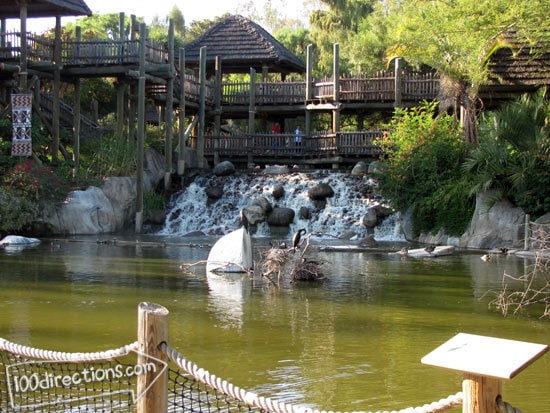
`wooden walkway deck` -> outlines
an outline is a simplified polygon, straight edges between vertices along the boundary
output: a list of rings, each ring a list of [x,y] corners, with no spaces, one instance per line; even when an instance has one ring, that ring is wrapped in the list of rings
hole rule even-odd
[[[258,163],[286,162],[301,163],[311,163],[311,159],[318,159],[324,163],[354,161],[358,158],[367,159],[377,159],[381,153],[380,148],[374,144],[375,139],[383,137],[384,130],[371,130],[369,131],[343,132],[334,133],[326,132],[319,132],[306,135],[302,135],[302,144],[295,143],[295,134],[279,134],[267,133],[245,134],[225,134],[218,137],[210,135],[205,138],[205,156],[212,157],[216,151],[220,157],[244,162],[248,159]],[[192,140],[191,147],[197,146]]]
[[[131,77],[139,62],[139,41],[135,40],[87,40],[77,41],[62,41],[61,60],[61,76],[67,80],[76,77],[122,77],[127,76]],[[223,82],[221,86],[221,101],[222,107],[232,108],[228,112],[241,107],[248,107],[252,96],[257,106],[295,106],[310,104],[310,109],[315,109],[315,104],[332,102],[335,95],[334,80],[325,78],[313,81],[313,93],[309,99],[306,95],[306,81],[270,82],[255,82],[252,87],[250,82]],[[339,78],[339,103],[343,105],[360,103],[367,104],[393,105],[396,98],[396,81],[394,72],[381,71],[373,76],[360,75]],[[147,39],[145,57],[148,73],[152,75],[147,80],[148,97],[162,101],[166,101],[166,85],[170,72],[168,65],[168,50],[163,46]],[[439,78],[431,73],[413,73],[403,72],[399,87],[403,104],[416,103],[424,99],[430,100],[436,98],[439,88]],[[54,40],[46,36],[27,33],[27,56],[29,73],[50,73],[54,68]],[[17,65],[21,55],[21,35],[17,32],[0,33],[0,62]],[[199,98],[200,83],[198,78],[192,75],[185,74],[182,79],[185,83],[186,103],[192,107],[197,105]],[[214,82],[207,79],[205,97],[207,107],[213,107],[216,92]],[[182,78],[177,70],[174,92],[176,106],[180,97],[178,92]]]
[[[203,88],[206,117],[210,121],[221,113],[221,119],[249,119],[252,112],[256,118],[269,119],[276,117],[295,118],[316,111],[334,111],[347,112],[375,110],[391,110],[396,106],[412,106],[423,100],[434,100],[439,92],[439,78],[432,73],[389,72],[384,70],[372,76],[362,75],[340,77],[336,82],[332,78],[312,79],[311,89],[307,87],[306,80],[233,82],[223,81],[218,89],[213,79],[206,80]],[[373,141],[382,131],[358,131],[333,133],[313,132],[305,136],[302,146],[295,145],[293,134],[274,135],[269,133],[259,133],[235,135],[204,136],[204,155],[208,157],[238,159],[263,159],[266,163],[274,160],[303,161],[309,159],[351,159],[359,157],[377,157],[380,153]],[[140,66],[140,44],[138,40],[80,40],[62,41],[59,65],[54,62],[54,38],[28,33],[26,43],[27,69],[29,76],[51,79],[55,69],[60,71],[61,80],[70,83],[79,78],[92,77],[113,77],[124,83],[136,82]],[[201,106],[201,84],[199,78],[190,74],[181,75],[177,60],[170,68],[168,49],[147,39],[145,46],[146,97],[160,105],[171,100],[175,108],[180,108],[180,102],[185,101],[186,116],[196,116]],[[0,80],[11,78],[21,59],[22,48],[20,32],[0,33]],[[169,79],[175,74],[173,99],[168,99],[167,94]],[[184,96],[180,94],[182,82]]]

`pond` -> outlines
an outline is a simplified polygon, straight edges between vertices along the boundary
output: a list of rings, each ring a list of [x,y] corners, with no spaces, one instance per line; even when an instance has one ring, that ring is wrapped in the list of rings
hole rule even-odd
[[[550,344],[550,322],[526,317],[504,317],[488,305],[500,285],[503,274],[521,275],[533,263],[514,257],[500,257],[484,263],[480,258],[483,253],[467,252],[431,259],[404,259],[384,252],[324,252],[312,247],[312,254],[323,263],[327,278],[324,282],[285,284],[277,288],[259,279],[206,276],[204,263],[215,237],[190,238],[163,236],[137,238],[122,238],[115,244],[88,238],[46,241],[34,248],[13,252],[0,250],[0,337],[20,344],[60,351],[101,351],[122,346],[136,340],[137,305],[144,301],[160,304],[170,311],[170,345],[196,364],[242,388],[285,402],[334,411],[363,411],[400,409],[432,402],[461,391],[461,374],[422,364],[420,358],[460,332],[545,344]],[[503,386],[504,399],[526,412],[541,411],[549,405],[550,357],[546,355]],[[267,248],[270,239],[253,239],[256,251]],[[188,274],[179,268],[181,263],[197,263]]]

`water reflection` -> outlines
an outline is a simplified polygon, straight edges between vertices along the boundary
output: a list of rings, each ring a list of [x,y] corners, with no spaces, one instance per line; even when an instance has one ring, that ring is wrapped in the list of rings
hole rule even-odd
[[[250,283],[247,275],[238,273],[218,274],[211,272],[207,272],[206,276],[209,289],[209,308],[216,316],[219,322],[220,328],[232,328],[241,329],[243,322],[243,307],[245,298],[250,292]]]
[[[156,302],[170,309],[170,344],[191,360],[220,377],[246,389],[281,400],[312,407],[344,411],[398,409],[433,401],[460,390],[461,375],[420,364],[420,358],[459,332],[478,334],[541,343],[549,343],[550,323],[535,319],[505,318],[487,307],[491,297],[486,293],[499,287],[503,273],[522,275],[527,267],[524,260],[511,257],[482,262],[479,254],[460,254],[428,260],[402,259],[385,253],[314,252],[313,257],[326,262],[327,280],[321,283],[301,283],[274,288],[261,280],[238,276],[230,279],[206,273],[203,265],[194,266],[190,274],[179,269],[180,263],[196,263],[207,258],[209,239],[177,240],[152,247],[145,242],[114,245],[94,242],[67,242],[52,250],[48,244],[14,254],[0,253],[0,336],[18,343],[63,351],[96,351],[117,347],[135,340],[137,304],[142,301]],[[550,381],[550,357],[545,356],[511,382],[505,384],[506,398],[527,412],[548,404],[547,388]]]

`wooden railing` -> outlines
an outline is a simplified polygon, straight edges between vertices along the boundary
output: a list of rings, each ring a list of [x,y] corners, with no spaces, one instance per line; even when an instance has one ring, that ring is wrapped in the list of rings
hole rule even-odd
[[[381,153],[380,148],[374,143],[375,139],[382,137],[384,132],[379,130],[372,131],[340,132],[337,133],[319,132],[303,136],[301,144],[296,143],[294,134],[276,134],[270,133],[242,134],[223,134],[218,137],[210,135],[205,137],[205,155],[212,156],[216,150],[220,156],[244,156],[251,155],[256,158],[275,158],[279,157],[292,158],[310,157],[315,158],[338,156],[352,157],[359,156],[378,157]]]
[[[62,42],[62,57],[61,62],[64,66],[135,65],[139,64],[139,41],[121,40],[71,40]],[[245,106],[250,105],[251,87],[254,87],[254,101],[256,105],[283,105],[302,104],[307,102],[305,81],[287,81],[285,82],[226,82],[222,84],[221,97],[222,105]],[[339,100],[344,103],[351,102],[380,103],[394,102],[397,98],[395,72],[381,71],[373,75],[362,74],[342,77],[338,79],[339,89]],[[432,73],[425,74],[402,72],[400,86],[401,102],[416,102],[435,99],[439,91],[439,77]],[[30,62],[53,61],[53,38],[29,33],[27,37],[27,55]],[[0,35],[0,58],[6,60],[18,60],[21,52],[21,37],[19,32],[10,32]],[[335,83],[331,76],[313,81],[313,101],[333,101]],[[147,40],[146,45],[146,63],[157,65],[168,64],[168,52],[164,45]],[[189,102],[199,102],[200,84],[198,78],[188,74],[184,75],[186,98]],[[214,101],[214,83],[209,80],[206,86],[206,104],[211,106]],[[166,95],[166,85],[156,85],[149,88],[153,97]],[[177,77],[173,95],[178,98],[180,77]]]

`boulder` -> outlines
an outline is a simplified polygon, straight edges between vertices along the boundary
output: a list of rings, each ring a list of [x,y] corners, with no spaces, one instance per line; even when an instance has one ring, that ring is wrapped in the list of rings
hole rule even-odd
[[[299,218],[309,220],[311,217],[311,212],[309,208],[304,206],[301,206],[298,213]]]
[[[284,197],[285,195],[285,191],[283,186],[281,185],[276,185],[273,189],[272,194],[275,200],[278,200]]]
[[[260,207],[263,211],[263,212],[267,214],[273,210],[273,207],[267,198],[262,196],[262,197],[255,198],[251,205],[255,205]]]
[[[351,175],[356,176],[361,176],[366,175],[367,171],[367,167],[365,162],[364,161],[360,161],[356,163],[351,172]]]
[[[461,238],[461,243],[470,248],[485,248],[489,249],[504,245],[522,246],[523,242],[525,214],[521,208],[516,207],[506,199],[499,200],[490,208],[491,199],[495,194],[493,191],[479,193],[476,198],[476,207],[471,221],[465,233]]]
[[[255,225],[262,222],[266,221],[266,213],[263,208],[259,205],[250,205],[250,206],[243,208],[242,212],[250,225]]]
[[[101,187],[102,190],[109,201],[114,212],[115,225],[117,229],[123,229],[127,222],[131,222],[135,213],[134,201],[137,195],[136,179],[132,177],[111,177],[106,179]]]
[[[294,209],[288,208],[283,208],[276,207],[269,215],[267,221],[269,225],[274,226],[289,226],[293,222],[295,215]]]
[[[376,210],[373,206],[367,210],[367,211],[363,217],[361,222],[363,226],[370,229],[374,228],[378,224],[379,220]]]
[[[60,206],[49,206],[42,211],[35,224],[37,227],[47,229],[49,235],[75,235],[80,234],[85,235],[117,232],[125,229],[132,223],[135,213],[135,203],[137,192],[136,177],[112,177],[105,179],[101,187],[91,186],[84,190],[73,191],[69,193],[65,202]],[[144,191],[151,191],[164,179],[165,169],[164,157],[151,148],[144,152]]]
[[[49,209],[44,212],[42,219],[50,224],[54,230],[56,234],[70,235],[83,234],[90,234],[111,233],[122,229],[117,226],[116,214],[109,200],[103,191],[97,187],[90,187],[83,191],[73,191],[69,193],[67,200],[59,209]]]
[[[331,186],[325,183],[319,183],[313,187],[308,190],[308,195],[309,199],[314,201],[319,200],[326,200],[326,198],[334,197],[334,191]]]
[[[222,161],[215,166],[213,170],[213,174],[217,176],[227,176],[232,175],[234,174],[236,170],[234,164],[229,161]]]
[[[205,189],[205,192],[209,200],[217,200],[221,198],[222,198],[224,192],[223,191],[223,186],[221,185],[215,185]]]
[[[159,153],[153,149],[146,149],[144,153],[144,191],[149,191],[153,189],[157,186],[159,182],[163,181],[165,172],[165,158]]]
[[[441,231],[436,234],[425,234],[415,237],[411,230],[412,226],[409,211],[403,217],[402,226],[406,239],[432,245],[450,245],[465,248],[490,249],[501,246],[512,246],[520,248],[523,246],[523,238],[525,214],[522,209],[515,206],[505,199],[500,200],[490,207],[492,198],[496,195],[494,191],[488,191],[477,194],[475,211],[467,230],[459,237],[450,236]]]
[[[378,246],[378,243],[372,235],[368,235],[358,241],[360,242],[358,244],[360,247],[375,248]]]
[[[369,163],[367,171],[368,174],[380,174],[384,172],[387,166],[384,162],[378,161],[374,161],[370,163]]]

